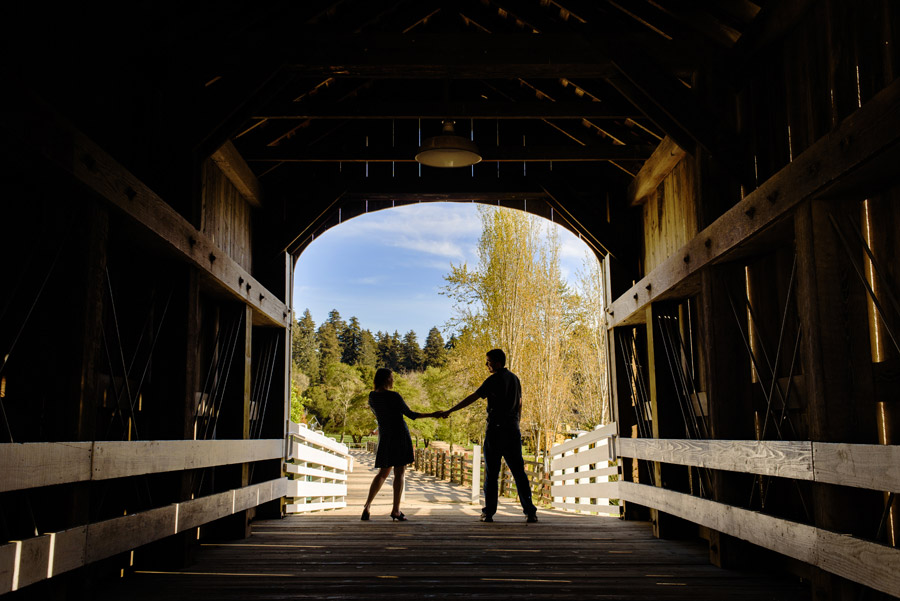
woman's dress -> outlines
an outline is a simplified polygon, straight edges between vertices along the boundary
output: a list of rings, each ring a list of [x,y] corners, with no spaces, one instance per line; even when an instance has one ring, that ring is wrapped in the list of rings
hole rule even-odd
[[[414,455],[412,443],[408,428],[404,419],[404,415],[414,420],[422,415],[411,410],[404,401],[400,394],[389,390],[369,392],[369,405],[375,414],[379,431],[379,439],[375,462],[375,468],[391,467],[411,464],[414,460]]]

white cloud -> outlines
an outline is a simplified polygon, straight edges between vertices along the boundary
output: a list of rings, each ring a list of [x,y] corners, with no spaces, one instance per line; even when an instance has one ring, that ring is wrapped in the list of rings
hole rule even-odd
[[[370,276],[372,277],[359,278],[352,281],[353,284],[373,286],[381,284],[385,279],[381,277]]]
[[[458,261],[466,260],[465,249],[472,237],[480,234],[481,224],[474,204],[434,203],[424,203],[383,210],[359,216],[333,229],[335,237],[365,241],[449,258]]]

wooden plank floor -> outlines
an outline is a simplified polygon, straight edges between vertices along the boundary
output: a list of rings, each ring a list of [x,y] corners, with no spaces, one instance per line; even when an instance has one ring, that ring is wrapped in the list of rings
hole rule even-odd
[[[709,564],[706,543],[656,540],[646,523],[623,522],[614,518],[572,515],[557,511],[540,511],[538,524],[526,524],[517,503],[506,499],[492,524],[479,523],[480,508],[469,503],[470,491],[411,472],[403,509],[410,521],[396,524],[389,519],[390,495],[386,485],[375,502],[371,522],[361,522],[358,517],[373,473],[371,455],[359,454],[349,487],[349,507],[345,510],[255,522],[251,538],[231,543],[203,545],[196,564],[175,573],[139,572],[103,590],[98,599],[165,600],[378,599],[495,599],[764,600],[807,600],[806,588],[795,580],[719,569]]]

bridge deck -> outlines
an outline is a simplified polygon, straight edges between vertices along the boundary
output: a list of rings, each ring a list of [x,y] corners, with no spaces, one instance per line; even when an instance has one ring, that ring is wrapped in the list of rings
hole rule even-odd
[[[572,515],[557,511],[540,511],[540,523],[527,525],[516,503],[507,499],[491,525],[478,522],[479,508],[469,504],[469,491],[411,472],[403,508],[410,521],[395,524],[388,519],[390,495],[386,485],[375,502],[371,522],[360,522],[359,515],[373,472],[371,455],[360,453],[349,483],[349,507],[343,510],[254,523],[252,538],[232,543],[204,545],[196,564],[178,572],[139,572],[104,591],[100,599],[166,600],[363,599],[582,599],[801,600],[808,597],[800,583],[767,575],[718,569],[708,563],[707,548],[701,543],[655,540],[647,523],[623,522],[614,518]]]

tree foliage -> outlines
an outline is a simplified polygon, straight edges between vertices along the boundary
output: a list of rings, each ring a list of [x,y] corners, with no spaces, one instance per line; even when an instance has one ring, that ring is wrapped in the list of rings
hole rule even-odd
[[[447,357],[447,349],[440,331],[437,327],[433,327],[428,333],[423,351],[425,368],[432,367],[441,367],[446,363]]]
[[[424,356],[421,348],[419,345],[416,333],[411,329],[404,337],[401,346],[400,360],[402,369],[407,372],[420,371],[424,368]]]
[[[542,227],[538,218],[512,209],[481,207],[482,233],[479,241],[477,266],[470,268],[466,264],[451,266],[444,292],[454,301],[454,317],[451,323],[458,333],[450,359],[450,367],[474,388],[488,375],[484,368],[485,352],[494,347],[506,351],[509,369],[520,377],[523,387],[523,405],[522,426],[539,450],[547,450],[562,429],[571,422],[577,408],[584,404],[577,379],[598,377],[598,369],[588,372],[578,366],[577,358],[589,355],[576,348],[578,342],[592,340],[584,331],[595,325],[581,321],[590,312],[581,310],[582,297],[568,288],[561,274],[559,257],[560,243],[552,229]]]
[[[292,332],[292,362],[296,369],[303,373],[311,380],[318,380],[319,374],[319,366],[318,343],[316,335],[316,327],[308,308],[294,326]]]

